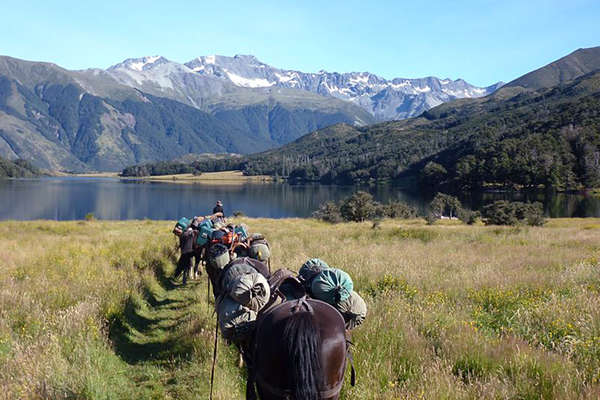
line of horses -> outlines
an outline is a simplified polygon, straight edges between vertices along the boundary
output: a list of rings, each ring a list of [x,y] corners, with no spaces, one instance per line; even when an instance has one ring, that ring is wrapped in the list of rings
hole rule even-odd
[[[255,328],[248,342],[239,346],[248,370],[246,390],[246,400],[280,400],[334,400],[339,398],[343,384],[347,363],[351,359],[348,339],[343,317],[335,308],[325,302],[308,297],[301,284],[295,287],[295,294],[291,300],[286,300],[291,296],[281,294],[281,280],[275,285],[270,282],[272,298],[285,299],[267,306],[258,313]],[[206,260],[206,266],[210,283],[215,289],[219,287],[219,277],[220,269],[211,268],[210,260]],[[230,250],[247,247],[231,242]],[[218,290],[214,291],[215,305],[218,300]],[[271,277],[269,263],[268,273],[258,271]],[[209,245],[204,249],[204,255],[208,254]],[[352,367],[352,384],[354,384],[354,371]]]

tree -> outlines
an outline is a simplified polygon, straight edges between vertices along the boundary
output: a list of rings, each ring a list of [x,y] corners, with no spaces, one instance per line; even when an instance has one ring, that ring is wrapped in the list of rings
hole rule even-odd
[[[456,197],[439,192],[435,196],[429,206],[432,214],[438,218],[446,215],[451,218],[458,215],[459,211],[462,207],[460,201]]]
[[[344,219],[348,221],[362,222],[372,217],[376,214],[377,207],[377,203],[373,200],[373,196],[367,192],[363,191],[357,191],[343,202],[340,208],[341,214]]]
[[[435,162],[429,161],[425,166],[421,172],[420,178],[422,185],[426,186],[430,188],[434,188],[440,185],[447,177],[448,171],[441,165]]]

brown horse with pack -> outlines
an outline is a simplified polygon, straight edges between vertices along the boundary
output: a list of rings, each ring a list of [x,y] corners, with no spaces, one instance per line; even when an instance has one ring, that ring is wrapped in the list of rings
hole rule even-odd
[[[266,304],[258,311],[254,320],[241,324],[244,335],[236,335],[223,321],[219,321],[223,335],[238,345],[248,369],[246,399],[251,400],[257,399],[257,394],[262,400],[279,399],[301,399],[316,400],[337,399],[340,393],[346,368],[346,361],[350,354],[343,317],[335,308],[322,301],[308,298],[303,285],[292,271],[281,269],[270,274],[266,265],[255,259],[244,258],[233,261],[217,273],[209,273],[214,288],[218,288],[215,292],[217,310],[222,299],[226,297],[224,281],[233,281],[227,276],[232,269],[240,269],[241,264],[252,266],[259,274],[267,278],[269,295]],[[247,318],[242,314],[237,313],[236,318]],[[354,384],[354,371],[352,367],[352,384]],[[249,315],[254,311],[248,310]]]

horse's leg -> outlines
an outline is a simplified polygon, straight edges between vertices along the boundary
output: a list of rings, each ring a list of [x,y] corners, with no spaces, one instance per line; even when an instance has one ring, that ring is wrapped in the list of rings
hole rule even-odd
[[[189,253],[191,254],[186,254],[186,257],[183,270],[183,284],[185,285],[192,272],[193,264],[193,254]]]
[[[195,263],[194,266],[194,279],[197,279],[202,275],[202,271],[199,267],[199,266],[201,259],[201,255],[196,253],[194,256]]]

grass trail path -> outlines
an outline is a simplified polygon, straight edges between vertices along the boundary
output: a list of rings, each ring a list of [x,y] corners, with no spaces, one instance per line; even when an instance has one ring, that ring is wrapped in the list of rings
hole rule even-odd
[[[206,297],[206,274],[198,280],[189,281],[186,285],[172,281],[162,268],[156,268],[156,280],[147,281],[140,296],[132,296],[127,300],[122,317],[114,324],[111,333],[116,353],[132,367],[128,370],[137,387],[141,398],[195,398],[205,393],[208,373],[206,367],[212,356],[212,338],[215,320],[212,314],[212,305],[208,304]]]

